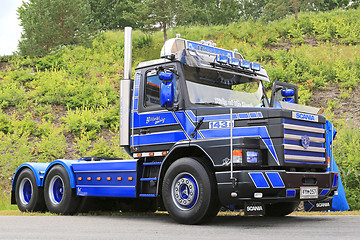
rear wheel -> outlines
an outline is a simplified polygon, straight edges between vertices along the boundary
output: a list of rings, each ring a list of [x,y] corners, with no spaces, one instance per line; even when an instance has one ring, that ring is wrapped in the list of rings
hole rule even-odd
[[[278,217],[285,216],[291,213],[298,207],[299,203],[300,202],[283,202],[281,203],[267,204],[265,207],[265,216],[274,217]]]
[[[57,165],[52,168],[49,172],[45,180],[45,201],[46,205],[50,212],[61,214],[74,214],[79,204],[79,198],[76,194],[75,189],[71,189],[69,176],[67,172],[63,166]]]
[[[165,175],[162,190],[163,200],[165,207],[171,216],[180,223],[189,224],[197,224],[211,220],[219,212],[219,204],[214,177],[210,173],[208,169],[195,159],[189,158],[182,158],[177,160],[170,166]]]
[[[15,196],[17,205],[20,211],[43,211],[45,208],[44,198],[43,193],[43,189],[38,187],[35,177],[33,173],[30,169],[25,169],[20,172],[16,183]]]

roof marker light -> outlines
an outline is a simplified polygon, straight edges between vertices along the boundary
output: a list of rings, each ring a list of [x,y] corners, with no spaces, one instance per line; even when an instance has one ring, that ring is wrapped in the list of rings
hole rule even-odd
[[[117,177],[117,180],[120,181],[122,180],[122,177]]]
[[[251,65],[251,69],[256,71],[260,71],[261,69],[261,65],[258,63],[256,63],[252,62]]]
[[[240,60],[235,58],[229,58],[229,64],[233,66],[239,66]]]
[[[226,64],[228,63],[228,57],[223,55],[217,55],[216,57],[216,61],[219,63]]]
[[[245,68],[250,68],[250,62],[245,60],[242,60],[240,63],[240,67]]]

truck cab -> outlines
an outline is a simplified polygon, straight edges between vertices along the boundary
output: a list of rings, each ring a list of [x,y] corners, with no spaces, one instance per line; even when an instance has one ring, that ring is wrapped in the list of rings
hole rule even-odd
[[[49,164],[40,166],[35,163],[28,163],[19,167],[13,182],[13,203],[18,203],[20,210],[33,210],[42,204],[50,211],[60,213],[75,213],[80,201],[86,198],[110,198],[121,203],[138,207],[150,202],[159,209],[167,210],[176,221],[187,224],[194,224],[208,221],[217,214],[222,205],[232,209],[244,209],[246,214],[262,214],[268,216],[283,216],[293,212],[301,200],[320,200],[331,198],[337,189],[338,175],[327,171],[330,153],[326,151],[325,143],[333,139],[326,139],[326,119],[317,108],[299,105],[297,86],[275,81],[270,101],[267,97],[263,82],[271,82],[265,69],[259,64],[247,61],[238,52],[218,48],[211,42],[196,42],[178,38],[168,40],[163,46],[160,59],[139,63],[131,80],[131,37],[125,44],[125,68],[124,78],[121,82],[120,103],[120,144],[133,159],[128,160],[99,158],[97,162],[88,159],[70,160],[57,160]],[[63,193],[65,188],[69,191],[66,199]]]

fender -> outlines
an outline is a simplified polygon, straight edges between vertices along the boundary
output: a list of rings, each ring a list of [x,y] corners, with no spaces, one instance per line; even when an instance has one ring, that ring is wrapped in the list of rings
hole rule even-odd
[[[161,164],[158,176],[159,181],[157,183],[157,193],[156,193],[158,196],[160,189],[160,183],[162,178],[165,174],[165,171],[170,164],[174,161],[180,157],[191,157],[191,154],[185,154],[181,155],[181,154],[178,155],[180,149],[188,149],[192,148],[196,149],[201,152],[208,157],[210,165],[214,166],[214,162],[212,158],[207,154],[203,148],[195,143],[192,143],[187,141],[183,141],[178,144],[176,144],[171,148]]]
[[[50,163],[40,163],[28,162],[19,166],[19,167],[15,173],[13,178],[12,185],[12,191],[15,191],[16,184],[18,176],[23,169],[28,168],[33,172],[36,180],[37,186],[42,187],[43,185],[44,174],[49,164]]]
[[[75,176],[72,167],[72,163],[77,162],[84,161],[82,160],[73,160],[59,159],[54,161],[49,164],[45,171],[44,178],[45,179],[49,171],[52,167],[56,165],[60,165],[64,167],[66,170],[68,174],[70,181],[71,188],[75,188],[76,186]]]

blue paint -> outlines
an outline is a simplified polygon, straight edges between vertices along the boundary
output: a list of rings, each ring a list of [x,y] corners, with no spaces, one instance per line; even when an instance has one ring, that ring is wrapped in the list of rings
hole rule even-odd
[[[278,174],[280,173],[274,172],[267,172],[266,174],[273,188],[285,188],[284,182],[283,181],[280,175]]]
[[[288,189],[287,191],[286,189],[286,197],[295,197],[296,195],[296,190],[292,189]]]
[[[292,140],[284,139],[284,141],[282,141],[286,144],[290,144],[293,145],[302,146],[301,144],[301,140]],[[312,147],[325,148],[324,143],[320,143],[310,142],[310,145],[308,146]]]
[[[320,193],[319,195],[322,196],[324,196],[328,194],[330,190],[331,189],[323,189]]]
[[[135,198],[136,196],[136,187],[134,186],[96,186],[82,185],[78,185],[76,189],[77,191],[77,195],[79,196],[83,196],[104,197],[122,197]]]
[[[284,118],[283,121],[285,123],[296,125],[302,126],[311,127],[322,129],[324,129],[324,124],[320,123],[304,121],[293,119]]]
[[[177,122],[172,113],[172,112],[151,113],[149,114],[139,114],[135,111],[133,114],[134,116],[134,120],[133,118],[134,124],[133,128],[149,127],[156,126],[160,126],[173,124],[177,124]]]
[[[155,166],[160,165],[163,163],[161,162],[146,162],[142,164],[145,166]]]
[[[136,98],[134,98],[132,102],[132,108],[131,109],[135,111],[138,110],[138,99]]]
[[[324,153],[312,152],[303,151],[289,150],[284,150],[284,154],[287,155],[292,155],[301,156],[308,157],[306,156],[313,157],[325,157],[325,154]]]
[[[186,41],[186,48],[191,50],[202,51],[206,52],[211,53],[222,55],[229,57],[233,57],[233,52],[226,50],[210,46],[201,44],[196,42],[190,41]]]
[[[272,155],[277,163],[279,165],[279,161],[274,147],[273,144],[266,127],[264,126],[257,126],[255,127],[241,127],[233,128],[233,137],[259,137],[261,138]],[[229,138],[230,136],[230,129],[204,129],[206,130],[201,130],[201,132],[205,138]]]
[[[86,162],[82,160],[71,160],[59,159],[50,163],[46,169],[44,178],[46,178],[47,175],[49,171],[52,167],[56,165],[60,165],[64,167],[68,174],[70,180],[70,184],[71,188],[75,188],[76,184],[75,177],[75,175],[73,171],[72,164],[75,163],[82,162]]]
[[[139,194],[139,197],[150,197],[150,198],[158,196],[155,194]]]
[[[187,138],[183,131],[172,131],[174,132],[156,133],[144,135],[136,135],[132,137],[134,140],[134,144],[132,144],[136,146],[140,145],[144,145],[159,144],[173,143],[177,142],[181,140],[187,139]]]
[[[44,174],[39,173],[41,172],[45,172],[46,168],[48,167],[49,163],[41,163],[27,162],[29,163],[25,163],[19,166],[14,175],[12,185],[12,191],[14,191],[16,186],[16,183],[18,176],[23,169],[28,168],[34,173],[35,178],[37,186],[43,186],[43,178]]]
[[[141,178],[140,181],[156,181],[159,179],[155,177],[156,178]]]
[[[304,131],[296,130],[284,129],[284,133],[287,134],[297,135],[301,136],[305,134],[305,132]],[[310,137],[313,137],[324,138],[324,134],[320,133],[306,132],[306,135]]]
[[[30,182],[27,178],[23,184],[23,194],[22,192],[24,199],[24,201],[27,203],[29,203],[31,199],[32,195],[32,187]]]
[[[250,118],[258,118],[258,116],[255,112],[251,112],[250,114]]]
[[[179,122],[181,126],[185,131],[188,137],[192,138],[193,139],[197,139],[195,138],[201,139],[201,136],[197,134],[196,133],[194,138],[190,137],[191,133],[194,131],[195,127],[195,126],[191,121],[187,115],[182,111],[179,111],[174,113]],[[183,138],[186,139],[188,138]]]
[[[270,187],[263,174],[261,173],[249,173],[250,176],[254,183],[257,189],[258,188],[268,188]]]
[[[263,118],[263,116],[261,112],[257,112],[257,114],[259,118]]]
[[[250,118],[249,114],[247,113],[240,113],[238,114],[240,119],[246,119]]]

